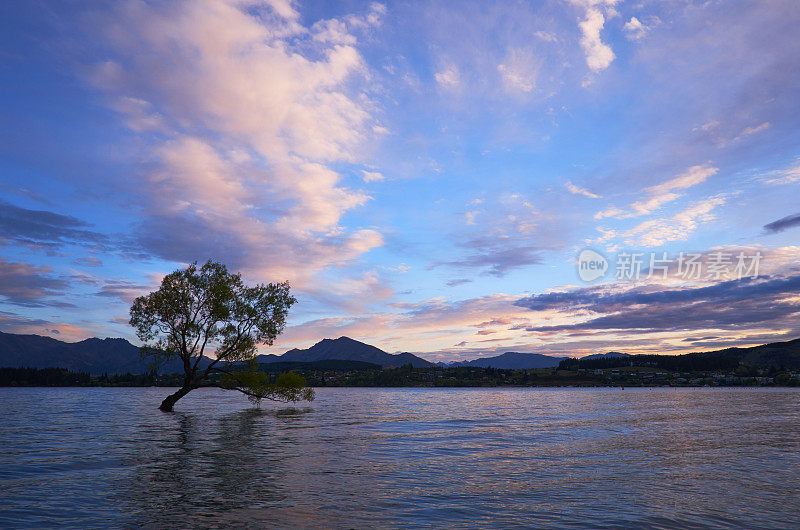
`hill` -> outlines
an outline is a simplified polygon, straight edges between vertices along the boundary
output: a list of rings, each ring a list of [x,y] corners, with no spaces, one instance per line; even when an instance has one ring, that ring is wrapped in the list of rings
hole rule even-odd
[[[629,354],[620,352],[611,351],[606,353],[600,354],[594,354],[582,357],[581,360],[602,359],[613,358],[617,358],[630,357],[633,355]]]
[[[800,369],[800,338],[788,341],[778,342],[746,348],[730,348],[709,352],[694,353],[690,355],[714,355],[727,357],[735,359],[742,363],[753,366],[783,368],[795,370]]]
[[[556,367],[564,358],[532,353],[506,352],[500,355],[455,363],[448,366],[462,366],[479,367],[484,368],[489,367],[501,369],[532,369]]]
[[[578,359],[567,359],[559,366],[566,369],[574,369],[578,368],[595,369],[612,368],[626,366],[647,366],[673,371],[710,371],[719,370],[730,371],[741,365],[764,369],[787,370],[800,370],[800,338],[789,341],[772,343],[748,348],[733,348],[704,352],[698,352],[679,355],[660,355],[650,354],[619,356],[589,356]]]
[[[397,367],[409,364],[415,367],[428,367],[434,364],[410,353],[390,354],[374,346],[344,336],[337,339],[325,339],[306,349],[292,349],[281,355],[262,355],[258,357],[258,363],[291,362],[311,362],[325,360],[337,360],[360,361],[377,365]]]

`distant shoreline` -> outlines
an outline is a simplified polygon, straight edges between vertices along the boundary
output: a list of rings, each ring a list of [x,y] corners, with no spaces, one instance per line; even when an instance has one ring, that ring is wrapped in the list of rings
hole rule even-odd
[[[792,371],[764,370],[740,367],[735,370],[683,372],[633,366],[590,370],[540,369],[505,369],[466,367],[437,367],[415,368],[408,366],[392,369],[325,370],[311,369],[294,370],[306,378],[309,386],[317,388],[335,387],[356,388],[520,388],[543,387],[551,388],[608,387],[649,388],[690,387],[789,387],[800,386],[800,372]],[[158,375],[150,374],[122,374],[94,376],[59,368],[0,368],[0,387],[177,387],[181,385],[183,374]],[[276,377],[279,372],[268,365],[261,365],[262,370]],[[208,380],[208,386],[216,386],[214,380]]]

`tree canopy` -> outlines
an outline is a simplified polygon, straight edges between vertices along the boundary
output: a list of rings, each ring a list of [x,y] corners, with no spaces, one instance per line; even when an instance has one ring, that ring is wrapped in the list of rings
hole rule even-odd
[[[295,374],[280,377],[271,384],[266,374],[260,375],[254,364],[258,344],[272,345],[276,337],[283,331],[288,310],[296,301],[287,282],[246,286],[238,273],[232,275],[222,263],[210,261],[200,266],[195,263],[165,276],[158,290],[136,299],[130,310],[130,323],[143,343],[142,352],[158,365],[173,359],[179,359],[183,363],[184,375],[183,387],[163,401],[160,408],[170,412],[178,400],[192,390],[210,382],[208,377],[216,372],[224,374],[219,387],[240,390],[257,403],[263,398],[287,402],[313,398],[313,391],[305,388],[305,381]]]

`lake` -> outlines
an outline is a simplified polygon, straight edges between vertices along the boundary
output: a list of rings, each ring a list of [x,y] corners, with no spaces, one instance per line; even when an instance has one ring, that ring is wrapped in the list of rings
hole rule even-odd
[[[406,389],[319,388],[316,402],[292,407],[271,403],[256,411],[241,394],[213,389],[198,389],[179,402],[173,415],[156,410],[169,388],[0,388],[3,406],[0,427],[0,527],[266,527],[474,527],[479,526],[609,528],[798,527],[800,519],[800,389],[760,388],[550,389]]]

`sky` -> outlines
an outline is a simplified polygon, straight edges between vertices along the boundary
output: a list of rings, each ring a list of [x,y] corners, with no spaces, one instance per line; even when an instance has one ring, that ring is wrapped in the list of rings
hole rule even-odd
[[[579,356],[613,350],[635,353],[684,353],[800,337],[800,6],[796,1],[609,0],[354,2],[268,0],[124,1],[7,2],[0,6],[0,330],[75,341],[95,336],[135,339],[127,314],[133,298],[157,289],[162,276],[194,261],[219,260],[250,283],[288,280],[297,299],[284,332],[266,354],[345,335],[393,352],[410,351],[434,361],[470,359],[511,351]],[[590,260],[605,274],[589,278]]]

